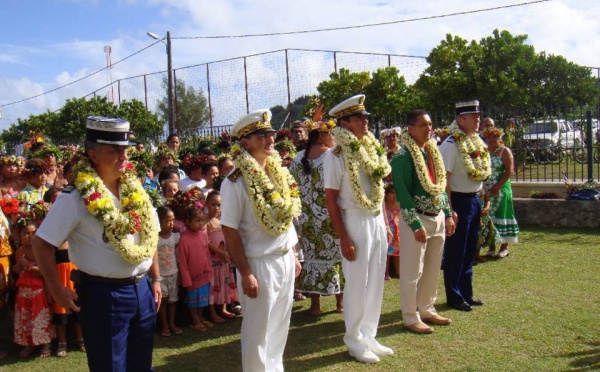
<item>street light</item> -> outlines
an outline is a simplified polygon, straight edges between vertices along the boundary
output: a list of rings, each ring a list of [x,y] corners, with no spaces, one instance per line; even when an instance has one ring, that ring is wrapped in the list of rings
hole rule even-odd
[[[174,134],[175,132],[174,118],[173,101],[173,74],[172,70],[171,49],[171,42],[170,31],[167,31],[166,36],[166,43],[155,34],[151,32],[145,33],[150,37],[156,40],[160,40],[162,42],[166,45],[167,62],[168,82],[168,117],[169,135]]]

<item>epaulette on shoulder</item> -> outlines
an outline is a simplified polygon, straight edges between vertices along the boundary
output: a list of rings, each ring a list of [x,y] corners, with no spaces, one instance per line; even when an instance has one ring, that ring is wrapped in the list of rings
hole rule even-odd
[[[454,142],[454,137],[452,136],[450,136],[445,140],[449,143],[454,143],[455,141]]]
[[[240,169],[238,168],[234,169],[227,177],[230,181],[235,182],[242,176],[242,173]]]
[[[66,185],[63,189],[62,193],[70,193],[75,190],[76,190],[76,187],[72,184]]]
[[[332,152],[336,157],[339,157],[342,153],[342,147],[338,145],[339,146],[336,146]]]

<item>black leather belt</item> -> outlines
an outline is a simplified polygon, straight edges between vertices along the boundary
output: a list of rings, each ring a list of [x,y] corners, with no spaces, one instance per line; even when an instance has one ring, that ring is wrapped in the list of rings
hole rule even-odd
[[[103,283],[113,285],[129,285],[136,284],[142,281],[145,277],[147,273],[139,274],[139,275],[126,278],[111,278],[92,275],[86,273],[79,270],[73,270],[71,273],[71,279],[74,283],[79,284],[86,282],[92,282]]]
[[[435,213],[428,212],[423,210],[417,209],[417,213],[420,214],[431,217],[436,217],[440,214],[439,213],[435,214]]]

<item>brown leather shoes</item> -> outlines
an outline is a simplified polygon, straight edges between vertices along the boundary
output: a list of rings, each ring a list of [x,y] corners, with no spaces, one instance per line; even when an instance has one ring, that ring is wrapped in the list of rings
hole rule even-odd
[[[448,325],[452,322],[451,321],[450,319],[439,315],[440,314],[436,314],[432,316],[427,318],[422,319],[422,321],[429,324],[439,325],[441,326]]]
[[[404,325],[403,327],[407,330],[414,333],[421,334],[429,334],[434,332],[434,329],[430,327],[422,322],[417,322],[417,323],[410,325]]]

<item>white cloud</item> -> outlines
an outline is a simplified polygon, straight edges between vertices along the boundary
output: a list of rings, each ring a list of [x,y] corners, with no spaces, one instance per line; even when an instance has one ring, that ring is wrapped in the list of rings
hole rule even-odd
[[[288,48],[332,50],[418,55],[426,56],[448,33],[470,40],[488,37],[494,29],[507,30],[513,34],[529,34],[528,42],[539,52],[562,55],[569,60],[582,65],[599,66],[597,52],[600,48],[600,24],[595,19],[600,12],[600,3],[592,0],[557,0],[533,5],[452,17],[382,26],[318,33],[237,39],[176,39],[185,36],[235,35],[337,27],[422,17],[514,4],[514,0],[491,3],[483,0],[434,0],[418,2],[403,0],[375,3],[367,0],[293,1],[256,0],[251,2],[239,0],[121,0],[130,6],[157,13],[151,24],[128,31],[124,29],[119,37],[108,40],[75,40],[32,50],[1,49],[0,62],[27,65],[37,64],[40,56],[48,55],[50,50],[58,51],[69,68],[61,67],[56,75],[43,80],[55,85],[42,84],[26,77],[9,79],[0,71],[0,102],[9,102],[28,97],[70,82],[104,67],[104,45],[111,45],[113,63],[151,44],[152,40],[143,34],[148,30],[160,35],[170,29],[173,39],[172,46],[173,66],[178,69],[178,77],[206,90],[206,70],[202,67],[186,70],[179,68],[218,60]],[[216,117],[220,123],[230,123],[246,111],[243,69],[233,63],[211,64],[211,90]],[[249,77],[251,110],[261,106],[287,102],[285,61],[277,58],[252,57],[247,61],[252,67]],[[326,78],[333,69],[331,54],[290,52],[294,64],[290,65],[292,100],[300,95],[315,92],[317,83]],[[5,118],[14,118],[60,107],[64,99],[87,94],[105,85],[108,80],[106,71],[50,95],[25,103],[3,108]],[[147,73],[166,70],[165,46],[160,43],[113,67],[111,79],[115,80]],[[338,68],[351,58],[357,68],[374,69],[381,64],[381,57],[353,56],[338,54]],[[162,95],[161,76],[154,75],[147,78],[148,105],[151,109]],[[143,78],[122,80],[121,95],[126,98],[143,96]],[[424,67],[422,60],[402,60],[399,68],[407,73],[408,83],[412,82]],[[3,118],[0,122],[0,129],[10,124]]]

